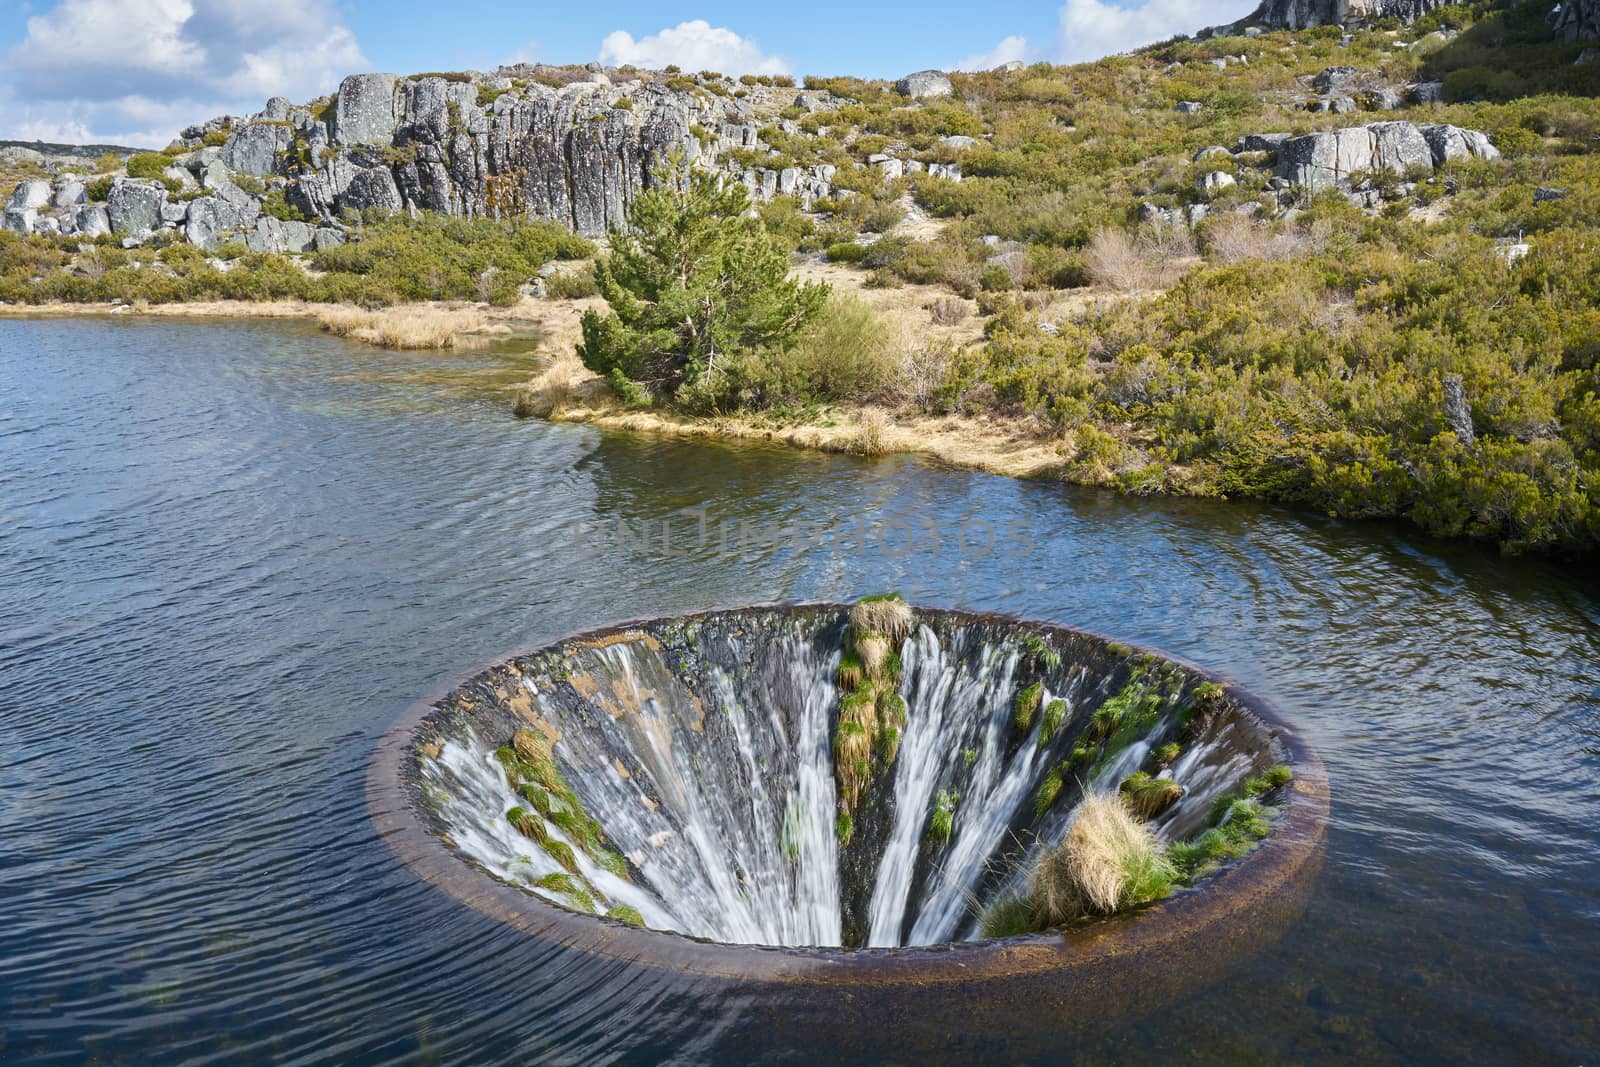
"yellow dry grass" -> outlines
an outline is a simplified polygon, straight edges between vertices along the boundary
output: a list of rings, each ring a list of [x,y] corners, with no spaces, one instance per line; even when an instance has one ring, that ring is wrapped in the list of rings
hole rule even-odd
[[[409,305],[372,310],[341,306],[319,310],[315,315],[322,328],[337,335],[393,350],[460,349],[483,343],[490,335],[511,333],[509,326],[493,322],[482,310],[474,306],[457,307],[426,305]]]
[[[1136,872],[1162,862],[1160,846],[1150,828],[1136,817],[1122,797],[1116,794],[1095,794],[1084,799],[1063,845],[1043,856],[1033,875],[1034,908],[1051,926],[1086,913],[1113,914],[1122,907]]]
[[[865,633],[855,641],[855,648],[867,678],[880,679],[890,650],[889,642],[883,637],[870,632]]]
[[[901,599],[877,599],[858,602],[851,609],[850,622],[854,631],[860,635],[883,635],[887,642],[876,641],[874,651],[878,658],[876,666],[869,659],[866,643],[875,640],[869,636],[858,637],[856,648],[870,677],[875,676],[891,646],[900,646],[909,635],[913,619],[910,606]]]

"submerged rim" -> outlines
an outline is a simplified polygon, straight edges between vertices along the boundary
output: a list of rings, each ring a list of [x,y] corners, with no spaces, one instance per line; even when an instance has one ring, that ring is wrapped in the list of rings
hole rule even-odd
[[[777,602],[634,619],[525,645],[456,674],[408,707],[380,739],[367,768],[367,809],[380,837],[414,873],[463,904],[538,939],[582,953],[667,971],[743,980],[881,984],[964,982],[999,977],[1094,970],[1115,962],[1173,969],[1188,951],[1204,947],[1213,962],[1261,939],[1266,927],[1283,927],[1297,915],[1320,865],[1329,803],[1328,781],[1320,758],[1274,705],[1212,670],[1148,646],[1118,640],[1088,629],[1001,613],[914,606],[915,611],[965,622],[1013,625],[1120,645],[1155,656],[1223,686],[1226,694],[1260,725],[1294,774],[1271,833],[1250,853],[1197,886],[1138,910],[1067,929],[999,939],[884,948],[800,947],[724,943],[575,912],[501,881],[426,828],[412,808],[413,784],[405,774],[417,730],[447,697],[488,670],[579,640],[597,640],[669,620],[691,620],[753,611],[850,610],[848,602]]]

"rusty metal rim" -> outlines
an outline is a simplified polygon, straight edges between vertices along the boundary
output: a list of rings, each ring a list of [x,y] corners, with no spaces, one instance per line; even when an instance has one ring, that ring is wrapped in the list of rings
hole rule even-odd
[[[382,736],[367,767],[367,808],[380,837],[417,875],[457,900],[530,936],[583,953],[667,971],[745,981],[854,983],[869,984],[965,982],[1048,972],[1072,973],[1155,953],[1168,963],[1207,942],[1206,933],[1225,924],[1249,923],[1258,908],[1303,888],[1319,869],[1330,795],[1322,761],[1273,705],[1214,671],[1158,650],[1081,628],[1000,613],[924,607],[915,610],[967,622],[1016,625],[1123,646],[1158,657],[1224,686],[1226,694],[1260,722],[1294,772],[1289,794],[1269,837],[1247,856],[1199,886],[1134,913],[1067,930],[998,940],[886,949],[797,948],[727,944],[671,932],[650,930],[568,910],[500,881],[456,853],[414,816],[402,769],[415,732],[439,702],[472,679],[507,662],[581,639],[596,640],[670,619],[698,619],[736,613],[779,610],[849,610],[849,603],[783,602],[698,611],[679,616],[636,619],[528,645],[455,675],[406,709]]]

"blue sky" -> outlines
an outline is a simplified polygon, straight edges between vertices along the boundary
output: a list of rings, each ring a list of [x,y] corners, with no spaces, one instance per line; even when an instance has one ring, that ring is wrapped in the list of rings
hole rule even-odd
[[[376,69],[402,73],[449,69],[485,69],[510,61],[633,63],[719,69],[727,73],[849,74],[888,77],[923,68],[988,67],[1010,59],[1068,62],[1090,59],[1249,14],[1257,0],[1088,0],[884,3],[814,1],[804,5],[700,2],[682,3],[533,4],[486,0],[358,2],[354,0],[0,0],[0,137],[161,146],[184,125],[218,114],[254,112],[272,94],[302,101],[332,90],[343,74]]]

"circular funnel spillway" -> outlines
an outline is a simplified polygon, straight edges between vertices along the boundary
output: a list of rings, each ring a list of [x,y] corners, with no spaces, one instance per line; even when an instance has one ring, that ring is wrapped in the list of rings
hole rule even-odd
[[[1173,933],[1241,923],[1315,869],[1327,801],[1320,765],[1266,704],[1194,667],[1070,628],[953,611],[913,609],[890,597],[855,604],[761,607],[642,622],[572,637],[485,667],[416,707],[387,737],[370,774],[371,807],[391,843],[418,871],[467,902],[530,932],[601,954],[737,976],[806,974],[823,963],[832,978],[859,966],[916,979],[1086,963],[1061,946],[1115,930],[1126,946],[1175,951]]]

